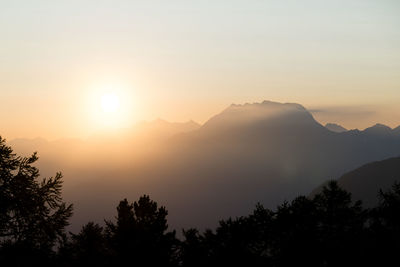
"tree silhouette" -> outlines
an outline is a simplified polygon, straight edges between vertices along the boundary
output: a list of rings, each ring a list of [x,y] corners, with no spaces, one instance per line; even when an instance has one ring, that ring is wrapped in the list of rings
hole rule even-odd
[[[61,199],[62,177],[61,173],[57,173],[55,177],[39,180],[39,170],[32,165],[38,160],[37,154],[33,153],[30,157],[25,157],[17,156],[10,147],[6,145],[5,140],[0,137],[0,259],[4,262],[11,262],[15,265],[32,265],[36,262],[44,262],[48,261],[50,256],[54,254],[53,249],[60,242],[65,239],[65,228],[68,224],[68,220],[72,214],[72,205],[67,205]]]
[[[69,247],[71,255],[72,254],[71,258],[74,265],[83,266],[106,266],[109,261],[109,256],[108,246],[104,232],[103,227],[99,226],[100,225],[90,222],[82,227],[81,231],[77,234],[72,234],[72,241]]]
[[[361,201],[353,202],[352,198],[350,193],[340,188],[336,181],[331,181],[323,188],[322,192],[314,197],[314,201],[316,206],[319,218],[318,228],[320,243],[320,253],[322,262],[327,266],[353,266],[358,264],[361,257],[362,238],[364,234],[364,228],[367,217],[367,212],[363,210]]]
[[[394,262],[398,262],[398,253],[400,250],[400,183],[395,183],[390,190],[385,192],[381,190],[378,192],[379,205],[371,211],[371,224],[368,239],[368,246],[369,244],[367,255],[369,255],[369,261],[376,266],[378,265],[385,266],[391,266]]]
[[[149,196],[145,195],[130,205],[126,199],[121,201],[117,208],[118,215],[116,224],[107,221],[107,227],[108,237],[111,243],[111,246],[115,252],[116,258],[115,264],[121,264],[128,261],[132,261],[139,266],[169,266],[175,263],[177,240],[175,236],[175,231],[171,232],[167,232],[168,227],[166,217],[168,213],[164,207],[158,208],[157,203],[151,200]]]
[[[311,199],[303,196],[298,197],[291,202],[285,202],[274,211],[269,210],[258,204],[251,215],[234,219],[222,220],[215,231],[208,230],[202,235],[195,230],[185,231],[181,249],[183,266],[198,266],[199,261],[204,266],[345,266],[356,265],[364,257],[361,243],[364,238],[365,231],[364,226],[367,218],[366,213],[362,208],[360,202],[352,202],[351,194],[339,188],[336,182],[331,182],[323,189],[322,193]]]
[[[205,245],[203,236],[201,236],[198,230],[194,228],[182,231],[184,239],[180,245],[180,258],[182,266],[187,266],[194,267],[207,266],[208,247]]]
[[[293,200],[291,203],[285,202],[276,209],[270,228],[270,236],[271,243],[269,249],[271,260],[277,266],[292,266],[296,265],[303,266],[318,266],[319,261],[318,256],[320,253],[319,233],[318,228],[320,223],[315,202],[305,197],[301,196]]]
[[[393,232],[396,232],[400,233],[400,183],[395,183],[390,190],[385,192],[381,190],[380,191],[378,196],[379,200],[379,204],[376,210],[377,210],[379,217],[380,224],[382,224],[385,228],[389,229]]]

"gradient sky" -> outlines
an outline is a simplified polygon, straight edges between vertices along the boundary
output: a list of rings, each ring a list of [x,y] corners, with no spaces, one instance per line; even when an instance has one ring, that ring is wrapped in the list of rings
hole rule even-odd
[[[41,136],[46,138],[85,137],[100,129],[95,117],[98,95],[106,88],[114,88],[126,102],[125,118],[120,126],[127,127],[140,120],[150,120],[159,117],[173,121],[185,121],[191,119],[202,122],[232,103],[259,102],[265,99],[282,102],[297,102],[312,110],[316,118],[323,123],[329,121],[340,123],[349,128],[364,128],[379,121],[393,127],[400,124],[400,0],[337,0],[333,1],[313,0],[241,0],[190,1],[186,0],[106,1],[0,0],[0,88],[1,94],[0,117],[0,134],[8,138]]]

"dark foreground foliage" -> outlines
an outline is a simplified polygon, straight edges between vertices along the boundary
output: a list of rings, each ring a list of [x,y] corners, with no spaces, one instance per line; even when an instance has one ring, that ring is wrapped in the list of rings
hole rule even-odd
[[[57,257],[54,247],[60,245],[67,240],[65,229],[72,214],[72,205],[67,205],[61,199],[62,177],[61,173],[57,173],[55,177],[39,180],[39,170],[31,165],[38,160],[36,153],[29,157],[21,157],[14,154],[11,148],[5,145],[5,141],[0,136],[0,262],[5,266],[28,266],[38,262],[45,264],[50,263]]]
[[[221,221],[215,230],[207,230],[202,233],[195,229],[183,230],[183,239],[179,240],[174,231],[168,231],[167,210],[145,195],[131,204],[125,199],[118,204],[116,220],[106,221],[105,226],[90,222],[83,226],[79,233],[67,235],[65,229],[72,214],[72,206],[64,203],[61,197],[61,174],[57,174],[54,178],[39,180],[39,171],[31,165],[37,160],[36,154],[29,158],[17,157],[0,137],[0,266],[194,266],[358,266],[399,266],[398,255],[400,251],[400,184],[396,184],[387,192],[379,192],[379,205],[373,209],[364,209],[359,201],[352,201],[351,194],[341,189],[334,180],[326,186],[321,193],[311,198],[300,196],[290,202],[286,202],[271,211],[258,204],[250,215]]]

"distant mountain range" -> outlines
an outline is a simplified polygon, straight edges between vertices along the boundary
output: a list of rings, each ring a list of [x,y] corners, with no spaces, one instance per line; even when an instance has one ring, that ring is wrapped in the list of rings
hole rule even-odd
[[[134,128],[113,134],[94,137],[84,141],[68,140],[53,142],[34,141],[35,147],[29,145],[29,150],[38,150],[42,158],[40,165],[46,175],[61,169],[65,175],[65,196],[75,203],[76,210],[73,221],[76,225],[91,218],[101,221],[104,217],[111,218],[118,200],[124,198],[137,199],[140,194],[150,194],[153,199],[161,201],[170,211],[170,223],[175,227],[213,227],[219,218],[247,214],[258,201],[271,208],[300,194],[308,194],[317,186],[330,179],[334,179],[355,168],[369,162],[400,156],[400,128],[393,129],[379,124],[363,130],[349,130],[331,125],[323,126],[315,120],[308,110],[299,104],[264,101],[259,103],[230,106],[201,126],[195,123],[173,124],[163,121],[141,124]],[[28,146],[29,140],[15,140],[10,143],[19,151]]]

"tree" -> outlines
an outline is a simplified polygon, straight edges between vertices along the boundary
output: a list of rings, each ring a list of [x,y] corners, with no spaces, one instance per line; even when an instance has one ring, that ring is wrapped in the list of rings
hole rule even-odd
[[[121,201],[117,208],[118,215],[116,224],[107,221],[107,230],[109,239],[117,260],[116,264],[131,261],[140,266],[169,266],[175,264],[176,249],[177,245],[177,240],[175,236],[175,231],[167,232],[168,226],[166,217],[168,213],[164,207],[158,207],[157,203],[151,200],[149,196],[143,195],[138,201],[131,204],[125,199]]]
[[[393,232],[400,233],[400,183],[395,182],[392,186],[391,190],[385,192],[380,189],[378,197],[379,199],[379,204],[376,210],[379,216],[379,223],[383,225],[386,228]]]
[[[365,226],[367,219],[367,213],[362,207],[361,201],[357,201],[353,202],[351,194],[338,186],[337,181],[331,181],[323,188],[322,192],[314,197],[314,201],[316,206],[318,219],[319,245],[320,251],[319,255],[325,266],[353,266],[359,264],[362,257],[362,253],[363,239],[365,231]]]
[[[13,152],[12,148],[6,145],[5,140],[0,137],[0,261],[12,261],[17,265],[32,264],[37,260],[41,261],[53,254],[54,247],[65,239],[65,228],[68,224],[68,220],[72,215],[72,205],[68,205],[62,201],[61,193],[62,185],[62,173],[57,173],[55,177],[40,179],[39,170],[32,165],[38,160],[36,152],[29,157],[24,157],[18,156]]]
[[[190,229],[183,231],[184,239],[181,245],[181,254],[182,266],[270,266],[269,254],[271,237],[271,225],[273,213],[269,210],[258,204],[252,215],[233,219],[221,220],[217,229],[213,231],[209,229],[204,232],[204,234],[200,234],[196,229]]]
[[[270,233],[271,236],[270,253],[275,266],[319,266],[319,258],[320,253],[319,248],[320,246],[318,238],[319,234],[318,227],[320,223],[320,219],[317,213],[317,209],[314,201],[303,196],[299,196],[290,203],[286,202],[279,206],[274,215]]]
[[[108,262],[109,255],[108,246],[104,232],[103,228],[99,225],[92,222],[90,222],[82,227],[81,231],[77,234],[72,234],[72,241],[69,245],[72,255],[73,265],[78,266],[106,266]]]
[[[370,214],[371,220],[368,253],[370,262],[375,266],[391,266],[394,262],[398,262],[398,253],[400,250],[400,183],[395,182],[391,189],[387,191],[380,190],[378,194],[379,203],[377,207],[371,210]]]
[[[198,230],[194,228],[190,228],[190,229],[181,231],[184,238],[180,245],[180,254],[181,266],[196,267],[205,266],[209,265],[207,261],[208,259],[208,248],[205,244],[203,235],[202,237]]]

